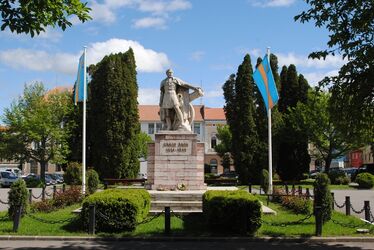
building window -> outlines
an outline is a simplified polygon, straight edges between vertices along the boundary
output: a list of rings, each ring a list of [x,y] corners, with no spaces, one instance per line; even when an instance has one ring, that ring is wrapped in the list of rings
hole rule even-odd
[[[154,134],[154,123],[149,123],[148,126],[148,134]]]
[[[199,134],[201,133],[200,128],[200,123],[194,123],[194,133]]]
[[[34,174],[38,174],[38,165],[36,161],[32,160],[30,162],[30,172]]]
[[[217,144],[217,139],[215,135],[214,134],[211,138],[211,148],[214,149]]]
[[[156,126],[156,133],[160,131],[161,129],[162,131],[162,123],[157,123]]]
[[[218,172],[217,167],[218,163],[217,165],[217,160],[215,159],[211,159],[210,162],[210,169],[211,173],[215,173],[216,174]]]

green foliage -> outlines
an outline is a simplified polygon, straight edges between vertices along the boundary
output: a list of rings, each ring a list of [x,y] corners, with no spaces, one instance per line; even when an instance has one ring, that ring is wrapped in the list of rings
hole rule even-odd
[[[41,180],[39,179],[26,179],[26,186],[29,188],[39,188],[43,187],[43,184]]]
[[[141,131],[138,135],[137,142],[138,142],[139,152],[138,158],[142,158],[147,159],[148,153],[148,143],[152,142],[153,141],[151,137],[146,133]]]
[[[78,203],[82,201],[82,196],[81,189],[78,187],[71,186],[69,189],[65,190],[65,192],[57,193],[54,199],[53,200],[53,206],[57,208],[60,208],[72,205]]]
[[[102,192],[98,192],[86,198],[83,202],[81,216],[86,227],[88,227],[89,205],[94,205],[96,208],[96,213],[101,213],[109,218],[104,218],[100,216],[96,216],[96,227],[97,231],[106,232],[110,232],[133,231],[135,228],[137,223],[141,222],[148,214],[150,207],[150,194],[145,190],[111,190],[109,189]]]
[[[87,178],[88,192],[91,194],[95,193],[98,188],[98,186],[100,183],[99,176],[97,172],[95,170],[91,169],[87,171]]]
[[[330,171],[328,174],[328,176],[330,180],[331,184],[338,185],[343,184],[347,184],[349,183],[349,179],[346,175],[344,171],[340,170],[333,170],[335,171]],[[346,183],[347,181],[348,178],[348,183]]]
[[[252,235],[261,227],[261,203],[252,195],[245,191],[206,191],[203,196],[203,212],[206,218],[206,220],[211,229],[217,231],[222,231],[240,233],[247,233]]]
[[[91,68],[92,74],[92,80],[90,84],[90,106],[89,119],[91,135],[90,139],[92,164],[102,178],[133,178],[139,173],[139,145],[138,141],[140,128],[137,97],[138,93],[138,89],[136,77],[135,60],[132,49],[124,53],[112,54],[103,58],[103,60]]]
[[[269,172],[265,169],[262,170],[261,183],[261,188],[265,191],[263,192],[268,193],[269,185]]]
[[[66,162],[65,157],[69,152],[67,140],[68,140],[71,128],[73,124],[65,119],[71,111],[72,113],[73,105],[71,95],[68,91],[58,92],[60,91],[46,91],[42,83],[35,83],[25,86],[23,95],[13,102],[9,108],[5,109],[5,113],[3,121],[7,128],[2,143],[3,145],[1,154],[7,156],[4,158],[9,158],[18,161],[26,161],[32,159],[40,163],[41,167],[41,179],[44,183],[46,163],[51,162],[62,164]]]
[[[1,23],[2,21],[1,31],[8,27],[12,32],[21,33],[30,33],[31,37],[41,32],[45,32],[45,28],[49,26],[53,27],[57,26],[64,30],[68,27],[72,26],[72,17],[76,16],[82,23],[92,18],[88,14],[91,9],[87,7],[87,3],[83,3],[78,0],[74,0],[66,1],[62,0],[48,1],[20,1],[0,0],[0,10],[2,17]]]
[[[13,219],[15,215],[16,209],[20,206],[22,206],[22,216],[24,215],[27,210],[28,205],[27,201],[28,197],[28,191],[26,185],[26,184],[22,179],[18,179],[17,181],[12,184],[8,193],[8,200],[9,204],[8,213],[10,219]]]
[[[322,215],[322,219],[323,223],[324,223],[330,220],[332,215],[332,205],[333,199],[329,188],[330,182],[329,178],[328,178],[327,174],[321,173],[319,174],[318,174],[314,183],[314,200],[315,206],[316,206],[320,207]],[[316,213],[316,210],[313,212]]]
[[[327,56],[341,55],[347,62],[340,68],[338,76],[327,77],[320,82],[320,85],[324,86],[328,85],[332,93],[332,98],[331,109],[333,110],[332,116],[339,130],[354,142],[359,143],[363,143],[374,144],[374,132],[373,128],[374,112],[373,106],[374,98],[373,92],[374,72],[374,47],[372,34],[374,33],[374,2],[365,0],[354,1],[342,0],[305,0],[311,7],[295,17],[295,21],[306,22],[314,22],[316,27],[321,27],[326,28],[329,32],[327,44],[328,49],[314,52],[309,55],[310,58],[326,59]],[[349,119],[342,119],[342,117],[349,117]]]
[[[361,173],[357,175],[355,181],[359,184],[359,188],[368,189],[369,189],[373,188],[374,184],[374,175],[373,175],[369,173]]]
[[[231,155],[232,139],[232,135],[230,129],[228,125],[223,125],[225,126],[218,126],[217,129],[217,138],[219,139],[220,143],[216,145],[215,150],[222,159],[222,164],[223,168],[229,170],[231,165]]]
[[[277,145],[279,158],[277,164],[277,170],[283,181],[293,180],[297,180],[301,179],[303,173],[308,172],[309,168],[310,157],[308,153],[308,139],[306,127],[298,126],[298,122],[294,123],[292,110],[296,107],[299,102],[304,103],[307,99],[307,90],[309,87],[305,79],[302,75],[298,75],[295,65],[291,65],[287,68],[284,66],[281,73],[281,87],[279,103],[279,110],[282,115],[282,122],[277,136],[278,142],[275,144]]]
[[[53,200],[51,199],[47,199],[45,200],[37,201],[32,203],[31,206],[30,210],[33,212],[43,212],[48,213],[53,211],[56,210],[55,205],[54,207]]]
[[[82,182],[82,166],[80,163],[76,162],[71,162],[70,164],[69,162],[66,170],[64,174],[64,181],[66,184],[73,185],[80,185]]]

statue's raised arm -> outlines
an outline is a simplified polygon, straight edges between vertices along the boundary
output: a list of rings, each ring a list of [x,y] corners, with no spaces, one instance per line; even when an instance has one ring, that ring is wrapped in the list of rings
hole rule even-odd
[[[201,88],[192,86],[192,85],[179,79],[180,78],[173,77],[173,72],[170,68],[166,72],[167,77],[161,82],[160,89],[160,118],[163,123],[163,130],[180,130],[191,131],[191,127],[193,122],[194,116],[194,110],[191,101],[199,97],[203,96],[203,92]],[[189,93],[189,89],[195,90],[193,91],[195,92]]]

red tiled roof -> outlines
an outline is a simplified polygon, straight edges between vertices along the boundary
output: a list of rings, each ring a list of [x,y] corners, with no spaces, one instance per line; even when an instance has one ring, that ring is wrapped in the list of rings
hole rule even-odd
[[[158,112],[159,114],[159,106],[157,105],[140,105],[138,106],[139,110],[139,115],[140,121],[159,121],[160,119]],[[203,106],[201,105],[196,105],[194,106],[195,114],[195,121],[203,121]]]
[[[210,108],[206,107],[205,110],[205,120],[226,120],[225,114],[223,108]]]

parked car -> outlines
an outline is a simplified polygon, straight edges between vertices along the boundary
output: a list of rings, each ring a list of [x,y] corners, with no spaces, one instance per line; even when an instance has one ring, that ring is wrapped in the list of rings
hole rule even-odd
[[[138,173],[137,178],[138,179],[147,179],[147,174],[145,173]]]
[[[226,172],[220,175],[220,177],[225,178],[238,179],[238,174],[234,171],[230,171]]]
[[[0,171],[6,171],[11,172],[18,177],[21,177],[22,176],[22,172],[21,169],[20,169],[17,167],[9,167],[5,168],[1,168]]]
[[[8,171],[1,171],[0,174],[0,186],[3,187],[10,187],[16,180],[17,182],[18,177],[13,173]]]
[[[48,175],[50,177],[56,182],[55,184],[63,183],[64,182],[63,177],[63,175],[62,174],[54,173],[46,173],[46,177]]]
[[[57,181],[54,179],[53,178],[51,174],[47,173],[45,175],[45,184],[48,185],[53,185],[57,184]]]

